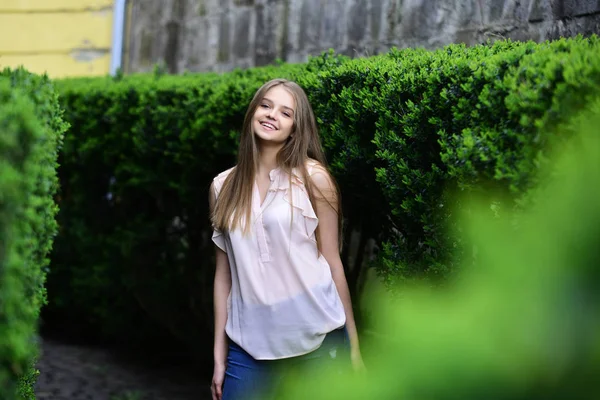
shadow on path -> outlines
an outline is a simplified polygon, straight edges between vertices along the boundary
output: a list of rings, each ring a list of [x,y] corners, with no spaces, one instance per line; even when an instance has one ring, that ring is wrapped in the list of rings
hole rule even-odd
[[[55,339],[43,338],[41,344],[41,356],[37,366],[40,372],[35,389],[37,400],[201,400],[210,399],[209,382],[205,382],[198,371],[187,365],[168,365],[164,366],[148,365],[126,359],[110,349],[76,344],[64,343]]]

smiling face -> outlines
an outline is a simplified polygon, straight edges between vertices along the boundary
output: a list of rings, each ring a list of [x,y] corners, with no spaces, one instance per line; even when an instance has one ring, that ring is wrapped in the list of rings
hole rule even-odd
[[[288,139],[293,132],[296,103],[292,94],[281,85],[278,85],[267,91],[265,95],[259,103],[252,119],[252,129],[258,140],[264,144],[283,145]]]

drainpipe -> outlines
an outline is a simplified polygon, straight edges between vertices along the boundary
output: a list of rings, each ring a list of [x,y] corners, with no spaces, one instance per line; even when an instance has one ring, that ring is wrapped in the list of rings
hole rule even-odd
[[[113,25],[112,40],[111,53],[110,74],[115,75],[117,71],[122,65],[122,55],[124,38],[126,6],[127,0],[114,0],[113,17]]]

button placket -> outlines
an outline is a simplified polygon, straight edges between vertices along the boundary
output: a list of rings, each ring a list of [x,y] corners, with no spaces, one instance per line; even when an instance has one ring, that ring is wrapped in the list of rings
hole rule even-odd
[[[267,262],[271,261],[271,255],[268,246],[266,238],[266,233],[264,227],[262,213],[258,216],[257,227],[257,235],[260,257],[262,262]]]
[[[260,256],[260,260],[263,262],[271,262],[271,253],[268,246],[263,219],[263,214],[266,208],[271,201],[275,191],[273,187],[275,180],[274,171],[270,172],[271,183],[262,205],[257,208],[255,217],[257,221],[255,225],[256,229],[257,239]],[[260,195],[257,186],[256,191],[256,195],[258,196],[258,200],[257,204],[260,203]]]

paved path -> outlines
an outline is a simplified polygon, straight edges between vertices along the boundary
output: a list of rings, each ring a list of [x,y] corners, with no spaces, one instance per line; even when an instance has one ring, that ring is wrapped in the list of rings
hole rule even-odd
[[[210,400],[210,393],[207,382],[200,382],[188,366],[149,367],[127,361],[106,349],[67,344],[51,339],[44,339],[41,346],[42,354],[37,366],[40,372],[35,389],[37,400]]]

